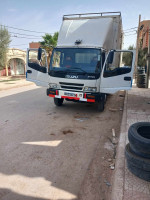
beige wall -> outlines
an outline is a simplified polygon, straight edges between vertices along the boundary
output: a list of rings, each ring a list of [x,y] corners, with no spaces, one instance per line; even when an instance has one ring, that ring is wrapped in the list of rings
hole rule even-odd
[[[10,48],[7,53],[7,64],[6,69],[7,67],[6,72],[9,67],[11,71],[11,75],[14,75],[25,74],[26,57],[26,51],[25,51],[18,49],[14,48]]]

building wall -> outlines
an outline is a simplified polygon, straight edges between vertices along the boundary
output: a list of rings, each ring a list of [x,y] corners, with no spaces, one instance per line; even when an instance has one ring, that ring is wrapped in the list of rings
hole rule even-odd
[[[0,76],[5,76],[9,75],[7,76],[14,75],[19,75],[23,74],[24,76],[25,72],[26,56],[26,51],[20,50],[22,49],[13,48],[9,48],[7,54],[7,64],[5,68],[6,69],[1,70],[0,72]],[[8,75],[7,73],[8,71]]]
[[[143,20],[145,21],[141,21],[140,26],[140,27],[144,26],[143,27],[140,31],[139,34],[139,38],[140,40],[139,45],[142,49],[147,48],[148,48],[149,35],[150,27],[150,20]]]
[[[36,42],[31,42],[33,43],[29,43],[29,48],[39,48],[40,47],[40,43]]]

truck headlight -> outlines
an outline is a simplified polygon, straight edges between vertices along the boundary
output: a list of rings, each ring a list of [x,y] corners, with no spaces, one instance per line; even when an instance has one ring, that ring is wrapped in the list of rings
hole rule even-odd
[[[54,83],[49,83],[49,88],[58,88],[58,85]]]
[[[97,90],[97,88],[95,87],[86,87],[88,86],[84,87],[84,91],[87,92],[96,92]]]

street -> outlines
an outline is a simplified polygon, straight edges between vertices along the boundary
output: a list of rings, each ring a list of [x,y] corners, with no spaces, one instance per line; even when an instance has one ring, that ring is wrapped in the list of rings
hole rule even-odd
[[[0,200],[30,200],[37,199],[62,200],[73,199],[100,200],[108,199],[111,188],[111,179],[113,171],[109,165],[112,163],[115,156],[114,145],[111,143],[112,133],[113,128],[118,139],[119,133],[123,107],[124,93],[120,92],[114,95],[110,95],[105,106],[105,111],[101,113],[98,112],[95,104],[89,104],[69,102],[65,101],[62,107],[56,107],[53,102],[53,99],[46,96],[46,89],[33,86],[28,86],[0,92],[0,181]]]

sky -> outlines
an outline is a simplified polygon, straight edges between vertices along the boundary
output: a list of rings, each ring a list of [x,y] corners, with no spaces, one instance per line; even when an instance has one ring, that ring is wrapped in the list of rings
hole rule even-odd
[[[124,48],[127,49],[131,45],[136,45],[136,29],[130,29],[138,26],[139,14],[141,14],[141,20],[150,20],[150,10],[149,12],[150,4],[150,0],[128,0],[124,1],[118,0],[77,0],[73,1],[69,0],[0,0],[0,25],[5,25],[8,29],[11,35],[11,39],[10,48],[19,48],[25,51],[29,46],[29,42],[37,42],[42,41],[42,36],[46,33],[52,34],[55,32],[59,31],[62,21],[62,17],[66,14],[87,13],[106,12],[110,12],[121,11],[123,27],[124,32],[125,30],[124,43]],[[28,31],[18,30],[19,29],[29,30]],[[15,28],[9,28],[13,26]]]

